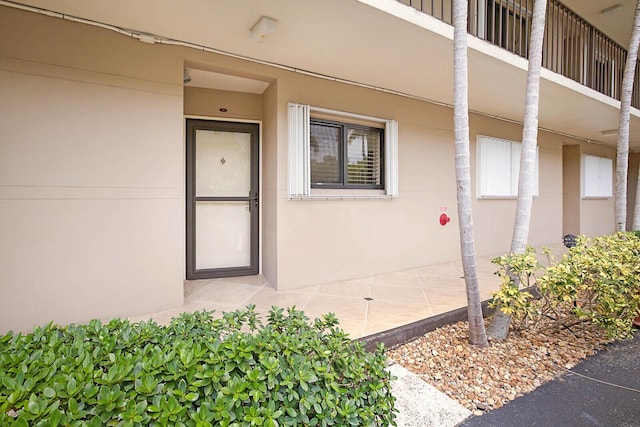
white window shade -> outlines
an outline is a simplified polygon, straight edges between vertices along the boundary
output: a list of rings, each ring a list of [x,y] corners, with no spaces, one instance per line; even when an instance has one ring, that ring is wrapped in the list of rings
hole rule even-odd
[[[588,155],[582,155],[582,198],[609,198],[613,196],[613,161],[612,159]]]
[[[477,182],[476,189],[478,198],[513,198],[518,196],[518,187],[521,151],[521,143],[492,137],[478,136],[477,141]],[[534,195],[539,195],[538,148],[536,146],[536,162],[534,172]]]
[[[478,184],[477,192],[479,197],[508,197],[512,196],[512,174],[511,169],[512,165],[511,144],[509,141],[483,137],[478,139]]]
[[[313,198],[311,186],[310,159],[311,146],[310,135],[310,124],[311,114],[315,112],[319,114],[328,115],[347,121],[351,119],[384,124],[384,193],[383,197],[396,197],[398,193],[398,162],[397,158],[398,132],[398,121],[378,118],[326,109],[295,103],[289,103],[288,108],[289,131],[288,150],[288,191],[290,199],[308,199]],[[342,190],[338,198],[350,198],[349,194],[350,190]],[[327,199],[326,194],[319,198]],[[367,196],[367,198],[375,198],[375,196]],[[353,196],[358,199],[363,196]]]

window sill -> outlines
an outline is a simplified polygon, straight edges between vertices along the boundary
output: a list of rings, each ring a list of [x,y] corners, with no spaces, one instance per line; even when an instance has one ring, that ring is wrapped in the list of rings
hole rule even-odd
[[[356,190],[334,189],[312,189],[311,194],[306,196],[290,196],[289,200],[373,200],[392,199],[396,197],[386,194],[385,190]]]
[[[515,195],[517,196],[478,196],[477,199],[480,200],[517,200],[519,196]],[[537,194],[532,196],[534,200],[535,199],[540,196]]]
[[[313,195],[309,196],[293,196],[289,197],[289,200],[352,200],[383,200],[388,199],[390,200],[396,198],[397,196],[386,195],[378,196],[353,196],[345,195],[341,196],[321,195]]]
[[[517,196],[478,196],[477,199],[480,200],[517,200]]]

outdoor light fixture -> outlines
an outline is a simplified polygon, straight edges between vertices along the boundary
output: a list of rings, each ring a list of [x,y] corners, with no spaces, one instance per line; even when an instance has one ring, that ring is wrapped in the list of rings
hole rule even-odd
[[[620,3],[616,4],[615,4],[600,11],[604,15],[608,15],[616,12],[620,10],[621,10],[622,6]]]
[[[183,83],[186,84],[190,83],[191,81],[192,80],[190,75],[186,69],[184,69],[183,74]]]
[[[609,130],[605,130],[601,131],[601,134],[604,136],[610,136],[617,135],[619,131],[618,129],[611,129]]]
[[[262,16],[252,28],[250,31],[250,35],[253,40],[257,42],[262,42],[269,34],[274,33],[277,28],[277,20],[264,16]]]

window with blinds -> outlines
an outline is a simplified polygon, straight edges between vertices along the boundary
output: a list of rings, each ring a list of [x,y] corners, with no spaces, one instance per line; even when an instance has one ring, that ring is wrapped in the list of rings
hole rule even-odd
[[[383,188],[383,177],[381,165],[383,164],[383,129],[372,128],[330,121],[310,119],[310,162],[311,188]]]
[[[582,198],[609,198],[613,196],[613,161],[612,159],[588,155],[582,155]]]
[[[346,161],[347,173],[346,181],[348,185],[358,185],[371,186],[375,188],[382,188],[383,184],[383,175],[381,166],[383,159],[382,160],[383,129],[348,128],[346,140],[347,144],[347,157]]]
[[[492,137],[478,136],[477,141],[477,198],[517,198],[520,162],[521,143]],[[538,195],[538,155],[536,151],[536,160],[534,182],[534,195]]]
[[[290,199],[365,198],[395,198],[398,194],[398,121],[315,107],[303,104],[288,103],[288,191]],[[314,195],[312,188],[318,191]],[[353,191],[360,189],[365,192]]]

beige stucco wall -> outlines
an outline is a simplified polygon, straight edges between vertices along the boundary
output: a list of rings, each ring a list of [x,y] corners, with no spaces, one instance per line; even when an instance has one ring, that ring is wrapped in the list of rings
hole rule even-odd
[[[52,320],[63,323],[154,311],[180,305],[183,297],[184,257],[184,171],[182,103],[182,61],[170,53],[171,48],[156,48],[107,31],[0,6],[0,210],[0,330],[24,330]]]
[[[564,217],[563,234],[580,234],[592,237],[605,234],[612,234],[615,230],[614,209],[615,197],[591,199],[582,197],[582,156],[586,154],[613,159],[614,163],[612,173],[615,173],[615,166],[616,148],[608,146],[575,141],[563,147],[563,160],[564,190],[563,213]]]
[[[427,263],[443,262],[458,255],[457,227],[454,222],[445,227],[439,225],[440,206],[447,206],[449,215],[455,215],[454,177],[451,172],[443,173],[448,165],[453,167],[451,127],[447,119],[447,111],[433,105],[333,82],[296,75],[292,75],[278,84],[278,135],[287,135],[287,102],[297,102],[327,108],[377,117],[399,120],[399,196],[395,199],[345,200],[287,200],[287,169],[280,167],[278,177],[278,290],[402,269]],[[287,139],[278,137],[278,163],[285,165],[287,161]]]
[[[261,125],[261,272],[281,290],[399,270],[460,259],[454,160],[453,114],[451,108],[192,49],[147,44],[104,30],[0,7],[0,236],[0,329],[24,329],[51,320],[67,322],[148,312],[181,305],[184,273],[184,115],[258,121]],[[399,195],[395,199],[289,200],[287,196],[288,101],[305,104],[399,121]],[[572,191],[573,176],[563,175],[563,145],[577,145],[579,153],[611,156],[612,150],[541,131],[540,136],[540,193],[534,200],[529,243],[539,245],[558,243],[567,226],[563,192]],[[481,200],[473,199],[477,255],[499,255],[509,250],[516,200]],[[193,67],[271,82],[262,95],[182,87],[183,64]],[[520,141],[522,126],[474,114],[470,122],[472,165],[472,188],[475,194],[475,159],[477,135]],[[577,200],[580,233],[601,234],[613,227],[613,200]],[[443,206],[452,221],[444,227],[437,222]]]
[[[278,170],[278,289],[285,289],[450,261],[459,258],[459,234],[457,220],[452,117],[452,109],[333,82],[327,82],[302,76],[292,76],[278,85],[279,133],[287,134],[287,102],[296,102],[343,111],[384,118],[398,119],[399,123],[399,196],[392,200],[314,200],[292,201],[287,199],[287,177],[282,167]],[[535,245],[558,243],[562,235],[562,140],[556,135],[540,133],[540,194],[534,201],[530,242]],[[477,254],[482,255],[500,254],[508,250],[512,231],[516,200],[473,200]],[[516,141],[521,139],[522,126],[475,115],[471,118],[472,174],[475,195],[475,139],[477,135],[487,135]],[[285,138],[278,138],[278,161],[285,164],[287,143]],[[443,206],[453,221],[443,227],[437,221]]]
[[[262,95],[253,93],[248,93],[209,89],[184,86],[184,114],[187,116],[195,116],[207,118],[215,118],[219,120],[223,120],[227,119],[232,120],[261,121],[263,104],[262,99]],[[222,109],[227,111],[220,111]]]
[[[581,148],[579,144],[567,145],[563,146],[563,228],[562,235],[568,234],[577,235],[581,234],[581,212],[580,208],[581,204]]]
[[[547,132],[539,132],[538,137],[539,168],[538,175],[539,194],[534,196],[529,234],[529,244],[536,246],[547,245],[560,242],[562,234],[562,139],[557,135]],[[515,199],[474,199],[474,220],[477,252],[481,255],[499,254],[509,251],[515,218],[516,203]],[[478,115],[472,115],[470,122],[471,145],[473,158],[472,167],[473,188],[475,193],[476,167],[475,169],[476,141],[478,136],[483,135],[514,141],[522,141],[522,125],[504,122]]]
[[[581,234],[591,237],[607,234],[615,233],[615,219],[614,215],[615,201],[614,197],[599,199],[581,199],[581,204],[580,208],[581,214]],[[615,170],[616,148],[604,145],[583,143],[581,147],[581,154],[585,154],[608,158],[613,160],[612,174],[615,177]],[[615,188],[615,178],[612,183]]]
[[[295,73],[233,58],[187,50],[186,61],[206,69],[273,82],[263,96],[262,187],[262,272],[281,290],[454,260],[459,257],[453,149],[452,109],[446,107]],[[287,105],[289,101],[342,111],[398,120],[400,136],[399,151],[399,196],[393,200],[287,200]],[[611,200],[575,200],[570,209],[564,204],[563,192],[575,190],[570,176],[569,184],[564,184],[563,163],[563,145],[576,145],[585,153],[593,146],[569,137],[541,131],[538,138],[540,159],[539,182],[540,194],[534,198],[529,243],[536,246],[558,244],[567,227],[565,212],[571,212],[573,220],[578,219],[577,228],[588,234],[600,234],[608,231],[608,217],[612,219]],[[477,254],[482,255],[498,255],[509,249],[517,200],[481,200],[473,198]],[[520,141],[522,126],[472,113],[470,131],[472,162],[472,186],[475,195],[475,156],[477,135],[484,135]],[[439,226],[438,219],[443,205],[453,220],[446,227]],[[582,220],[580,213],[583,209],[591,210]],[[578,194],[580,179],[576,179]]]
[[[278,212],[277,185],[278,171],[283,165],[278,163],[277,158],[278,136],[277,83],[272,83],[263,94],[263,109],[264,113],[262,125],[262,142],[261,147],[262,163],[261,184],[262,190],[261,207],[262,221],[261,233],[262,273],[272,284],[277,284],[278,276]]]

